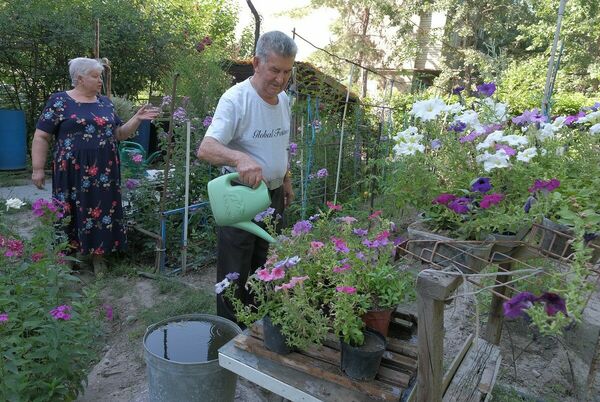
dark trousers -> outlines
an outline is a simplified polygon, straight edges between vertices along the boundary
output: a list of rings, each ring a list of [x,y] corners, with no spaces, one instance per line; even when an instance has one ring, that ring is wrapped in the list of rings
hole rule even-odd
[[[231,227],[224,226],[217,229],[217,282],[222,281],[228,273],[235,272],[240,274],[237,284],[236,296],[245,304],[251,303],[254,297],[244,288],[248,277],[252,274],[266,262],[269,245],[268,242],[246,231]],[[283,186],[269,191],[271,199],[271,207],[275,209],[274,217],[278,214],[283,217],[284,201],[284,195]],[[217,294],[217,315],[229,319],[237,323],[234,312],[230,304],[222,298],[222,294]]]

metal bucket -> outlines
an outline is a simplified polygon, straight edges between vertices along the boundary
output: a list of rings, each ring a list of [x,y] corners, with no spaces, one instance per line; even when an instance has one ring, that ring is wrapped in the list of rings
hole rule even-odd
[[[205,314],[191,314],[168,318],[148,327],[143,342],[149,388],[149,401],[154,402],[179,402],[183,401],[224,402],[234,400],[237,380],[237,375],[221,367],[218,361],[218,349],[243,331],[234,322],[221,317]]]

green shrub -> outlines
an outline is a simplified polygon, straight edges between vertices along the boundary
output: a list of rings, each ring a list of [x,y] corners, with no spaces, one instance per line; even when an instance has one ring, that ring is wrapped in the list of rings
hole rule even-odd
[[[0,400],[13,402],[28,401],[72,401],[83,389],[83,382],[96,355],[92,343],[100,333],[99,315],[103,314],[98,308],[95,292],[91,290],[76,291],[78,278],[72,276],[60,253],[61,247],[55,244],[54,229],[48,216],[42,216],[43,223],[36,228],[32,239],[26,242],[0,228],[0,379]]]

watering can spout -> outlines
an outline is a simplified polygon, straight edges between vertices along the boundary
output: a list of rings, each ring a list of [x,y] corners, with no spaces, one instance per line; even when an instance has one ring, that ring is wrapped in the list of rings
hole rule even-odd
[[[255,189],[242,185],[233,185],[231,181],[239,179],[239,173],[231,173],[211,180],[207,185],[211,208],[215,222],[219,226],[230,226],[247,231],[271,243],[276,241],[266,231],[251,221],[257,214],[267,209],[271,203],[268,190],[264,182],[263,182]]]
[[[227,226],[229,226],[244,230],[253,234],[261,238],[270,243],[274,243],[275,239],[267,232],[259,226],[252,222],[241,222],[233,224]]]

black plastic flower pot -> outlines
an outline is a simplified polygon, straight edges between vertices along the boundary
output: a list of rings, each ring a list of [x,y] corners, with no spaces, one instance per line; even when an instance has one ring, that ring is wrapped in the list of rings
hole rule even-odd
[[[355,380],[366,381],[373,380],[378,372],[382,357],[386,347],[386,340],[384,336],[378,332],[368,328],[364,331],[365,339],[363,345],[357,346],[353,346],[340,340],[341,346],[341,370],[349,377]]]
[[[274,325],[268,316],[263,317],[263,342],[266,348],[273,352],[284,355],[292,352],[292,349],[287,345],[285,336],[281,333],[281,329],[278,325]]]

